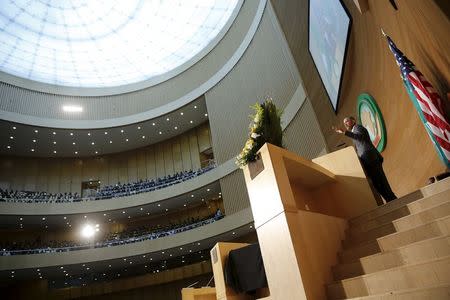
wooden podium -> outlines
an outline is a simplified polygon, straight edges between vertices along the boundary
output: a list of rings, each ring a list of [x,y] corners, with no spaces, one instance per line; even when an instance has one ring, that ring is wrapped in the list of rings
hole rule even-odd
[[[182,300],[216,300],[216,291],[214,287],[204,287],[200,288],[183,288],[181,292],[182,294]]]
[[[376,202],[354,149],[350,147],[334,152],[310,161],[284,149],[266,143],[259,151],[260,160],[243,168],[246,182],[269,287],[270,299],[278,300],[297,299],[308,299],[313,300],[326,299],[325,284],[332,282],[331,267],[337,263],[337,253],[341,248],[341,242],[344,238],[347,225],[347,219],[358,215],[377,207]]]

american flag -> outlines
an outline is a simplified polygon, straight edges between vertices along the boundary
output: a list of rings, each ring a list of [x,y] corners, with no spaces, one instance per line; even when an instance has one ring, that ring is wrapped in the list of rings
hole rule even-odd
[[[432,139],[441,158],[448,168],[450,166],[450,126],[445,116],[445,112],[442,105],[442,99],[425,77],[415,66],[396,46],[389,36],[386,35],[390,49],[394,55],[401,72],[401,75],[411,100],[414,102],[420,116],[431,138]]]

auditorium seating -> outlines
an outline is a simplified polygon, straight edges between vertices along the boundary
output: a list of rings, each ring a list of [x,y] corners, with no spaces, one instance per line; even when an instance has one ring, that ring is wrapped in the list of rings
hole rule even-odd
[[[73,241],[50,241],[42,242],[38,239],[34,241],[25,243],[0,243],[0,256],[19,255],[73,251],[94,248],[98,248],[115,246],[150,240],[183,232],[206,225],[210,224],[223,218],[223,215],[217,213],[201,219],[199,218],[187,220],[184,222],[170,226],[151,228],[144,226],[137,228],[131,228],[118,233],[109,233],[100,241],[93,243],[86,242],[84,243],[77,243]]]
[[[81,197],[81,195],[77,193],[54,193],[31,191],[11,191],[0,189],[0,201],[5,202],[38,203],[61,203],[108,199],[133,195],[146,192],[157,190],[186,181],[201,175],[215,168],[215,164],[212,163],[207,166],[196,171],[189,170],[166,176],[153,179],[140,180],[135,182],[123,183],[118,183],[114,185],[110,185],[100,189],[95,196],[87,197]]]

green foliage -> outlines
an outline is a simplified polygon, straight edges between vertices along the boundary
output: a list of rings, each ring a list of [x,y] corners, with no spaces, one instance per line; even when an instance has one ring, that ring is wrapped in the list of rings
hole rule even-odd
[[[276,108],[275,104],[269,99],[260,104],[257,103],[250,107],[255,111],[254,115],[249,116],[252,120],[249,127],[250,131],[249,136],[241,152],[236,159],[236,164],[242,167],[246,165],[250,162],[256,160],[257,152],[266,142],[282,147],[282,137],[281,118],[282,112]]]

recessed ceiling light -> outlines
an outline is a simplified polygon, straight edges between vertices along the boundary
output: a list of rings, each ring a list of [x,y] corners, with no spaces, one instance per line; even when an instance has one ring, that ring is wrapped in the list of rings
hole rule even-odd
[[[211,190],[208,188],[207,191],[208,192]]]
[[[14,130],[16,130],[16,127],[14,126],[11,128]]]
[[[71,132],[70,135],[73,136],[73,132]]]
[[[152,122],[152,126],[155,126],[157,124],[153,123]]]
[[[53,152],[55,155],[57,153],[55,149]]]
[[[122,129],[121,132],[122,133],[125,131]]]
[[[191,119],[190,123],[192,124],[193,122]]]
[[[35,143],[36,143],[36,140],[35,139],[31,140]]]
[[[8,145],[7,148],[8,149],[10,149],[12,147]]]
[[[165,210],[167,213],[168,209],[168,208],[166,208]]]
[[[178,128],[179,127],[175,126],[174,129],[177,130]]]
[[[60,269],[63,269],[65,267],[61,266]]]
[[[184,204],[184,208],[185,207],[188,205]]]
[[[141,206],[140,210],[142,211],[143,209]]]
[[[24,218],[20,217],[19,220],[22,221],[23,219]]]
[[[145,139],[145,136],[142,136],[142,139]]]
[[[160,130],[159,134],[161,135],[162,133]]]
[[[205,113],[204,116],[207,117],[208,115],[209,114]]]
[[[191,196],[192,197],[194,197],[193,193]]]
[[[45,216],[44,218],[43,216],[42,220],[46,220]]]
[[[98,154],[98,151],[95,151],[95,154]]]
[[[149,211],[148,213],[147,211],[147,215],[150,215]]]
[[[35,133],[38,133],[38,130],[34,130]]]
[[[162,205],[160,204],[156,205],[159,207]]]
[[[106,216],[108,214],[104,213],[103,216]]]
[[[109,143],[112,144],[112,141],[110,139]]]
[[[170,118],[165,119],[168,121],[170,121]]]
[[[31,149],[31,152],[34,152],[35,150],[36,149]]]
[[[84,109],[80,106],[70,105],[66,105],[64,106],[63,107],[63,111],[68,112],[82,112],[83,110]]]
[[[197,109],[197,106],[195,104],[194,109]]]
[[[78,151],[73,152],[76,154],[78,154]]]
[[[53,141],[53,144],[56,144],[56,141]]]
[[[126,141],[127,142],[130,140],[127,138]]]
[[[90,136],[91,134],[89,131],[87,135]]]
[[[84,214],[84,218],[87,218],[86,214],[85,216]]]
[[[95,142],[91,142],[91,145],[95,145]]]
[[[137,129],[140,130],[141,128],[142,127],[138,126]]]
[[[180,112],[180,115],[184,115],[184,113],[182,112]]]
[[[124,214],[127,212],[123,211],[121,212]]]
[[[10,139],[14,139],[14,137],[12,136],[10,136]]]
[[[53,135],[56,135],[56,132],[53,132]]]

